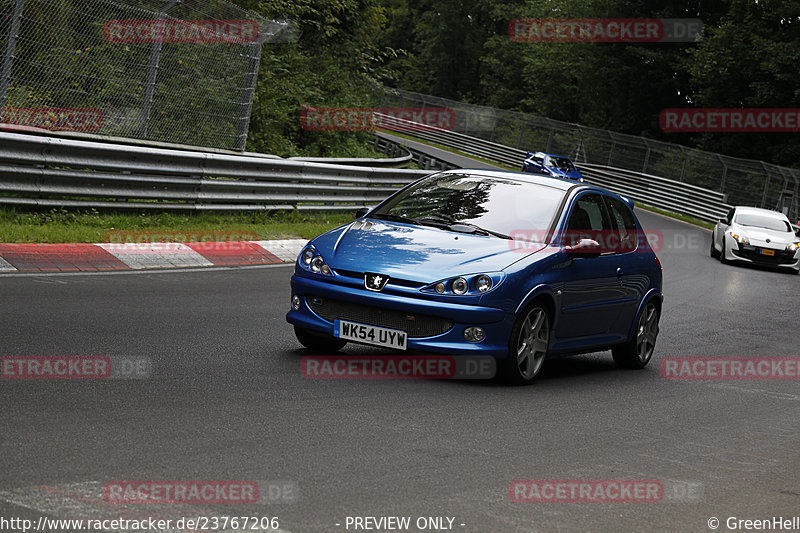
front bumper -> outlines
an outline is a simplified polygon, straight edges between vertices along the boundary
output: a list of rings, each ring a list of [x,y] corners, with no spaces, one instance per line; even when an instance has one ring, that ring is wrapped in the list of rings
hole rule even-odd
[[[365,324],[386,327],[386,315],[403,316],[413,320],[420,316],[438,324],[451,321],[453,325],[442,333],[428,336],[414,336],[414,331],[408,336],[408,352],[420,351],[454,355],[479,355],[503,358],[508,354],[508,341],[515,319],[515,315],[496,308],[460,304],[380,292],[372,292],[365,289],[340,285],[295,274],[291,280],[292,295],[300,298],[300,307],[297,311],[290,307],[285,319],[291,324],[321,333],[333,335],[333,315],[326,311],[326,319],[313,310],[312,306],[319,310],[319,300],[344,303],[348,309],[359,306],[366,308],[379,308],[386,311],[381,319],[375,317],[370,324],[370,313],[364,313],[358,321]],[[462,334],[467,326],[480,326],[486,331],[486,339],[477,343],[466,342]],[[426,335],[426,328],[419,328],[415,335]],[[316,305],[309,299],[317,299]]]
[[[786,250],[772,249],[773,255],[764,255],[760,250],[769,248],[760,246],[748,245],[733,242],[731,248],[732,258],[741,261],[759,265],[783,268],[792,268],[796,270],[800,270],[800,251],[791,252]]]

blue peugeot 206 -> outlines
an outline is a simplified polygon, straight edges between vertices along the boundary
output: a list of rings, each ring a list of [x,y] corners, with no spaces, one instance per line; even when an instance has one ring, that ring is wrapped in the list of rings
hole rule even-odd
[[[662,300],[662,272],[660,262],[649,245],[629,199],[595,186],[518,172],[462,169],[433,174],[406,186],[374,208],[359,210],[354,221],[312,239],[299,255],[291,282],[291,308],[286,317],[302,346],[322,352],[336,352],[349,341],[400,350],[459,356],[493,356],[504,379],[513,384],[529,384],[538,376],[546,358],[611,349],[614,360],[625,368],[644,368],[651,358],[658,334]]]

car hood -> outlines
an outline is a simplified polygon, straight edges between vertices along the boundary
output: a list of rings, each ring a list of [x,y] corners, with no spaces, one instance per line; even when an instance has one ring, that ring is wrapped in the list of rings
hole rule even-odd
[[[516,242],[492,236],[472,235],[429,227],[369,219],[363,225],[359,221],[334,229],[311,241],[332,269],[356,272],[375,272],[413,281],[429,283],[454,276],[485,272],[500,271],[526,256],[543,248],[543,244],[526,242],[523,249],[516,248]]]
[[[733,224],[730,230],[748,238],[752,244],[767,244],[775,246],[784,246],[790,243],[797,242],[798,238],[791,232],[781,232],[773,230],[751,226],[744,226],[737,224]],[[766,243],[767,239],[769,239],[770,243]]]
[[[575,180],[579,180],[582,178],[582,174],[578,171],[565,171],[557,168],[549,167],[548,166],[548,170],[554,175],[559,177],[571,179]]]

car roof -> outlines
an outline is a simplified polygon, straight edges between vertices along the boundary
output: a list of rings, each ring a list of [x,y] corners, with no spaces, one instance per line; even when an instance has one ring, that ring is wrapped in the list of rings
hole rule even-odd
[[[736,213],[756,214],[782,220],[789,220],[784,214],[780,212],[767,209],[753,207],[743,206],[735,206],[734,208]]]
[[[529,182],[565,191],[574,190],[595,190],[619,198],[630,206],[633,202],[626,197],[599,186],[578,182],[574,180],[563,179],[523,172],[497,169],[453,169],[442,172],[444,174],[465,174],[473,176],[483,176],[488,177],[499,176],[515,180]]]
[[[510,179],[538,184],[566,191],[576,186],[577,181],[571,180],[565,180],[523,172],[513,171],[498,169],[453,169],[442,172],[444,174],[464,174],[472,176],[497,177],[503,177]]]
[[[537,155],[542,155],[546,156],[563,158],[572,160],[569,157],[562,155],[550,153],[540,152],[536,152],[531,155],[539,156]]]

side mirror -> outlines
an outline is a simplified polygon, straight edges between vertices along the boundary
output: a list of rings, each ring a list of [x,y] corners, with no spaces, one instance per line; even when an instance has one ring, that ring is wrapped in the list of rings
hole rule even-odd
[[[365,207],[362,207],[355,212],[355,219],[358,219],[364,217],[369,211],[369,209]]]
[[[578,243],[573,246],[566,246],[564,249],[568,257],[573,258],[587,258],[598,257],[602,251],[600,245],[596,240],[584,238],[579,241]]]

